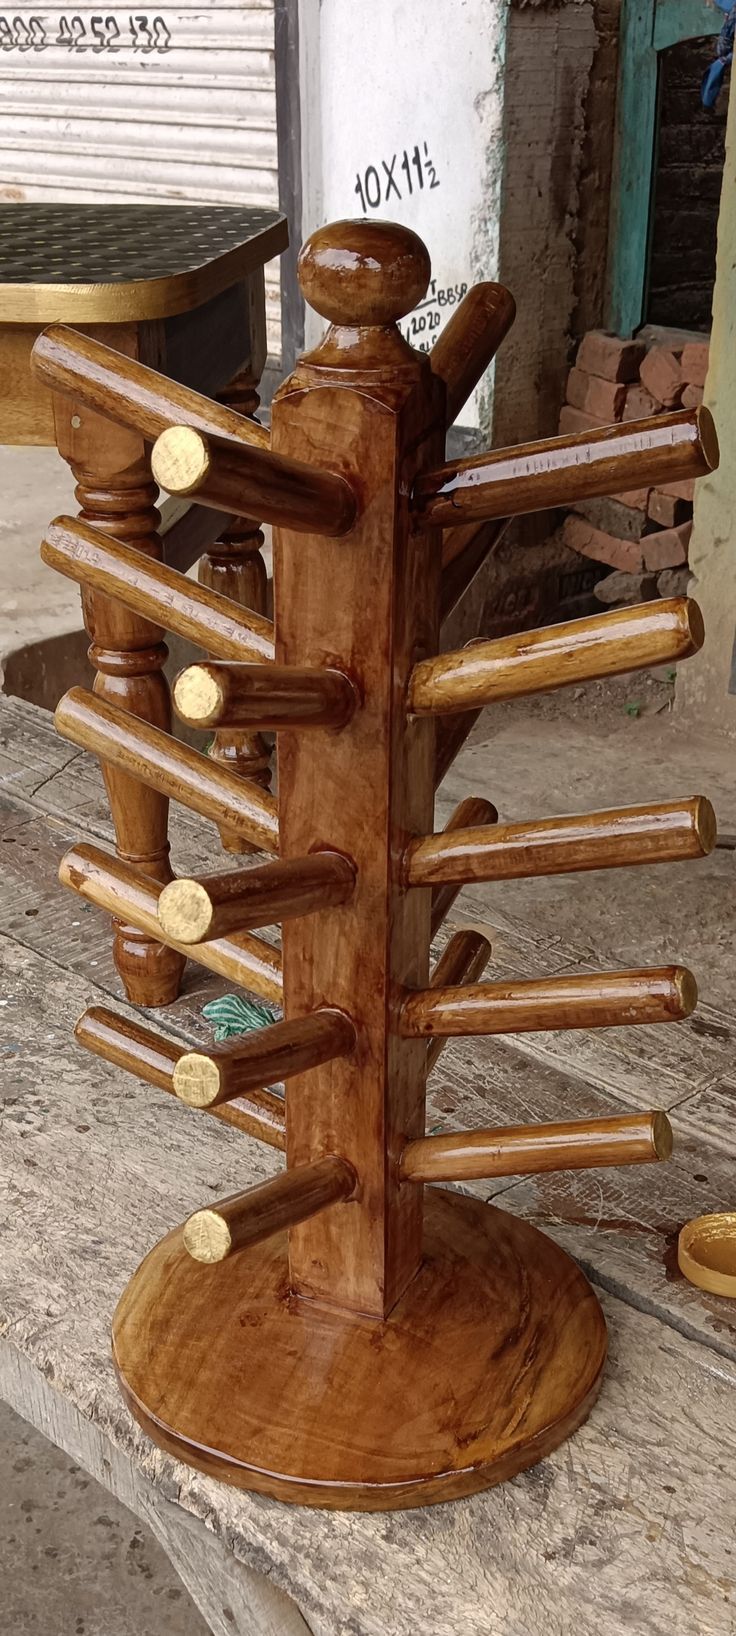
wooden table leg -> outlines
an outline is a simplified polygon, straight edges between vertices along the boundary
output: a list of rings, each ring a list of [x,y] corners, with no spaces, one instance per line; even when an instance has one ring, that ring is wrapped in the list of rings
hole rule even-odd
[[[199,582],[245,606],[265,615],[267,598],[267,572],[261,552],[264,536],[256,521],[239,518],[201,558],[198,573]],[[261,734],[221,730],[216,733],[209,752],[213,758],[268,789],[271,781],[271,753],[269,745]],[[226,392],[220,393],[220,400],[243,414],[254,415],[260,403],[257,387],[261,370],[254,350],[254,366],[238,375]],[[236,853],[252,852],[254,848],[242,838],[222,828],[220,835],[224,850]]]
[[[157,488],[152,482],[146,449],[138,437],[61,398],[55,402],[57,445],[76,478],[76,494],[84,520],[106,535],[129,544],[160,561],[163,546],[158,533]],[[104,595],[88,591],[83,594],[84,623],[91,639],[90,657],[96,670],[95,691],[102,697],[168,732],[172,726],[168,684],[161,671],[167,655],[162,629]],[[164,884],[172,879],[168,838],[168,799],[125,773],[103,764],[103,773],[114,826],[118,856]],[[114,920],[114,959],[129,1001],[146,1007],[171,1004],[178,995],[185,958],[128,924]],[[111,343],[123,350],[120,330]]]

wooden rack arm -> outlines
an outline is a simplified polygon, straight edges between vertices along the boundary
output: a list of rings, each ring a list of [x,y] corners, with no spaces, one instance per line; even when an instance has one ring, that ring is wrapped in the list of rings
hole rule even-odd
[[[74,889],[85,899],[187,956],[191,956],[198,963],[270,1001],[282,1002],[283,992],[281,954],[262,939],[246,933],[198,945],[195,952],[188,946],[178,944],[163,934],[157,914],[161,885],[98,847],[85,842],[70,849],[62,859],[59,872],[61,883]]]
[[[260,787],[148,723],[78,686],[64,696],[55,711],[55,723],[60,735],[161,792],[242,837],[258,848],[271,852],[278,852],[278,810],[276,801]]]
[[[314,1215],[331,1204],[349,1199],[358,1185],[355,1173],[347,1161],[335,1156],[329,1156],[312,1163],[293,1168],[249,1191],[231,1197],[192,1215],[183,1227],[183,1242],[192,1259],[207,1263],[221,1262],[230,1254],[255,1244]]]
[[[136,613],[185,638],[223,659],[262,663],[274,660],[274,635],[272,622],[203,586],[125,544],[113,541],[76,519],[61,516],[51,526],[41,548],[42,559],[49,566],[87,588],[114,598]]]
[[[474,642],[471,646],[418,663],[411,674],[408,693],[409,710],[417,714],[449,714],[542,691],[551,691],[566,685],[619,674],[642,667],[681,660],[699,651],[705,636],[700,608],[688,598],[674,598],[620,609],[494,640]]]
[[[475,928],[465,928],[453,936],[435,966],[430,979],[430,988],[441,988],[462,983],[472,983],[480,978],[491,956],[492,948],[488,938]],[[427,1074],[433,1068],[446,1043],[443,1037],[435,1037],[428,1042],[427,1053]]]
[[[246,869],[194,878],[180,878],[165,885],[160,898],[158,910],[160,923],[165,933],[182,944],[196,944],[237,931],[272,925],[278,921],[317,912],[349,901],[355,888],[355,869],[351,862],[340,854],[320,852],[297,859],[288,859]]]
[[[515,319],[516,304],[510,291],[499,283],[485,282],[477,285],[467,293],[430,352],[430,363],[433,373],[445,382],[447,391],[446,408],[446,426],[450,427],[493,359]]]
[[[573,436],[546,439],[453,462],[417,477],[412,497],[413,510],[429,525],[449,526],[474,520],[506,517],[571,504],[576,500],[701,477],[719,465],[718,440],[710,411],[702,407],[694,411],[681,411],[594,430]]]
[[[340,475],[255,447],[247,447],[207,437],[189,426],[173,426],[164,431],[155,443],[152,454],[153,479],[168,493],[196,498],[198,503],[241,516],[257,515],[263,521],[294,530],[340,537],[349,532],[356,519],[356,500],[350,485]]]
[[[264,449],[270,448],[270,434],[259,423],[168,378],[91,337],[62,325],[53,325],[43,331],[34,344],[31,365],[34,375],[51,389],[90,408],[105,417],[139,432],[146,440],[153,441],[170,425],[189,425],[206,434],[233,439],[236,443]]]
[[[291,727],[321,727],[340,728],[346,724],[358,706],[358,696],[349,678],[341,671],[327,667],[310,669],[285,666],[223,663],[192,664],[179,674],[174,685],[173,698],[177,714],[190,725],[199,728],[222,727],[230,729],[279,729]]]
[[[400,1172],[403,1179],[421,1182],[485,1180],[499,1177],[662,1161],[671,1158],[673,1134],[665,1112],[656,1111],[603,1119],[478,1130],[425,1137],[408,1143],[401,1154]]]
[[[103,1007],[92,1007],[85,1011],[76,1024],[75,1036],[79,1044],[105,1060],[174,1095],[174,1070],[187,1048],[178,1045],[161,1035]],[[252,1088],[249,1092],[231,1103],[205,1110],[222,1121],[266,1144],[283,1151],[285,1147],[285,1106],[283,1098],[266,1089]]]
[[[716,820],[710,801],[701,796],[683,800],[586,814],[500,825],[492,828],[454,828],[409,844],[406,877],[409,886],[424,886],[450,882],[506,880],[568,872],[678,861],[707,856],[716,844]]]
[[[355,1047],[356,1037],[354,1025],[343,1013],[325,1009],[295,1020],[278,1022],[228,1044],[212,1048],[210,1052],[190,1051],[182,1054],[173,1071],[173,1088],[179,1098],[193,1108],[211,1108],[239,1097],[262,1084],[273,1084],[351,1053]]]
[[[526,981],[480,984],[419,991],[408,995],[401,1009],[401,1032],[409,1037],[480,1035],[619,1026],[684,1020],[693,1010],[698,999],[694,976],[685,968],[672,967],[551,977]]]
[[[442,834],[448,836],[459,830],[482,825],[492,825],[497,822],[498,814],[493,804],[480,797],[471,797],[465,799],[455,808]],[[433,938],[445,919],[460,890],[460,885],[453,883],[449,885],[439,885],[433,889],[431,907],[431,934]]]

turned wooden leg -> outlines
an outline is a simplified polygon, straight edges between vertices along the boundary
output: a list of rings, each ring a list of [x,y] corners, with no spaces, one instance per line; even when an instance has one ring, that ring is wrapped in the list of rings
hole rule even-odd
[[[88,590],[83,593],[85,624],[92,641],[89,655],[96,670],[95,693],[156,726],[170,732],[171,712],[168,685],[161,670],[168,654],[161,627],[141,618],[107,596]],[[158,532],[157,489],[151,481],[147,461],[144,456],[112,478],[98,479],[92,471],[71,460],[82,517],[97,529],[159,560],[163,552]],[[117,856],[164,884],[171,880],[168,835],[168,798],[104,762],[103,773],[115,830]],[[185,958],[126,923],[114,919],[114,959],[130,1002],[146,1006],[167,1005],[177,997]]]
[[[239,518],[201,558],[198,575],[200,583],[259,613],[266,613],[267,589],[267,572],[261,552],[264,538],[257,522]],[[262,734],[220,730],[215,735],[209,751],[210,756],[268,789],[271,781],[271,751]],[[260,399],[251,375],[244,371],[221,396],[221,400],[244,414],[253,415],[258,407]],[[220,829],[221,842],[226,852],[250,853],[254,848],[242,838],[224,829]]]

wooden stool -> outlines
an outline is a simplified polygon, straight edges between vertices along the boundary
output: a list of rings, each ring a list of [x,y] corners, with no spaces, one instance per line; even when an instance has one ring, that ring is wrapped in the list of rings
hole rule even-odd
[[[184,670],[174,689],[175,708],[188,723],[230,730],[275,729],[279,748],[279,800],[121,709],[117,702],[73,689],[56,711],[61,734],[278,856],[245,870],[164,884],[88,844],[67,853],[60,877],[87,899],[284,1008],[284,1021],[207,1051],[192,1051],[100,1008],[81,1018],[76,1035],[84,1046],[287,1153],[284,1174],[254,1189],[205,1206],[153,1248],[121,1298],[114,1320],[114,1354],[122,1389],[133,1412],[159,1445],[227,1481],[282,1499],[335,1508],[386,1509],[467,1495],[532,1465],[578,1427],[596,1397],[604,1364],[607,1332],[596,1296],[571,1258],[526,1222],[465,1195],[422,1184],[667,1159],[672,1136],[664,1113],[426,1135],[425,1076],[447,1037],[681,1021],[697,1001],[692,974],[676,966],[480,983],[491,949],[478,931],[455,935],[430,973],[430,945],[462,883],[703,857],[716,841],[712,808],[701,796],[589,814],[502,824],[485,795],[463,802],[445,831],[433,834],[434,788],[482,706],[691,655],[704,639],[698,608],[685,598],[645,605],[437,654],[441,615],[473,576],[502,518],[580,497],[701,475],[718,461],[710,415],[686,412],[444,463],[444,432],[496,350],[514,314],[510,296],[493,284],[471,291],[428,358],[404,342],[396,323],[422,300],[430,278],[429,254],[411,231],[383,223],[339,223],[313,235],[299,259],[303,293],[331,327],[274,398],[271,446],[243,419],[222,436],[204,399],[157,437],[152,468],[166,489],[275,524],[275,626],[74,519],[58,519],[41,549],[48,564],[149,618],[192,636],[217,657]],[[146,435],[175,410],[168,381],[58,327],[35,343],[38,378]],[[256,934],[276,919],[283,921],[282,952]]]
[[[87,404],[52,393],[30,370],[30,352],[40,331],[52,321],[69,321],[125,356],[164,369],[174,382],[213,394],[251,415],[260,403],[257,389],[266,356],[264,263],[287,247],[287,224],[277,213],[256,209],[145,205],[80,206],[20,204],[0,208],[0,441],[13,444],[55,444],[73,472],[82,517],[112,539],[127,542],[157,561],[162,557],[156,486],[151,477],[149,447],[156,430],[122,428]],[[167,730],[171,720],[169,690],[161,668],[167,656],[162,627],[89,588],[84,593],[83,610],[97,676],[95,692],[145,720]],[[162,882],[170,880],[167,797],[107,765],[104,770],[119,856]],[[265,612],[266,573],[260,551],[263,538],[255,521],[236,518],[201,560],[200,578],[243,604]],[[183,959],[130,924],[115,920],[114,958],[130,1000],[148,1006],[167,1004],[177,998]],[[268,785],[268,753],[258,735],[218,734],[211,752],[219,761]],[[222,841],[230,850],[237,844],[226,829]]]

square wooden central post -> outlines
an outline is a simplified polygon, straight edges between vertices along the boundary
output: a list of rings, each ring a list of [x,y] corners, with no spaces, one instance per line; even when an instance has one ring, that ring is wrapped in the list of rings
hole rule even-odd
[[[277,530],[273,541],[277,662],[297,666],[335,666],[349,674],[361,702],[344,729],[282,731],[278,743],[281,855],[294,858],[325,847],[349,855],[357,869],[356,891],[347,905],[283,923],[285,1016],[292,1019],[329,1005],[350,1014],[358,1031],[355,1054],[289,1080],[287,1098],[287,1162],[292,1167],[334,1152],[350,1160],[360,1180],[357,1199],[319,1214],[290,1232],[290,1277],[296,1292],[381,1318],[388,1313],[418,1268],[422,1242],[422,1188],[399,1183],[398,1158],[404,1141],[424,1133],[426,1042],[399,1038],[397,1018],[402,987],[427,984],[430,940],[430,892],[402,886],[402,859],[407,839],[433,829],[434,729],[432,721],[408,718],[406,681],[416,660],[437,651],[441,537],[438,531],[419,530],[410,523],[408,499],[415,473],[442,458],[444,445],[442,391],[423,357],[409,350],[393,327],[365,332],[353,350],[371,359],[361,367],[341,367],[340,347],[346,332],[336,331],[282,388],[273,404],[273,450],[344,474],[358,497],[358,522],[342,539]]]

